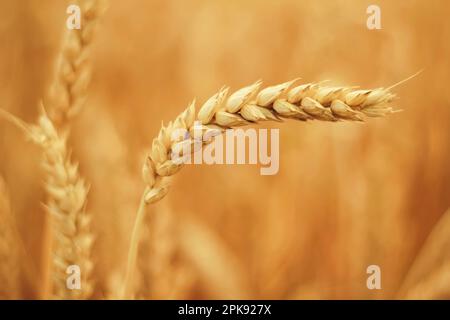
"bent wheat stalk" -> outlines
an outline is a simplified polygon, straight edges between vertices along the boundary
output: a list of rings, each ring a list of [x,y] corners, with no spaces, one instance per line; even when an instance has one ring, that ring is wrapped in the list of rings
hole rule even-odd
[[[91,68],[88,59],[90,53],[94,30],[99,18],[106,9],[105,0],[78,0],[73,3],[79,5],[81,12],[81,29],[67,30],[58,60],[58,62],[55,72],[55,76],[50,88],[50,95],[47,104],[49,107],[48,113],[51,120],[58,125],[63,125],[73,116],[77,113],[83,105],[87,95],[87,88],[90,82],[91,72]]]
[[[201,143],[210,143],[213,137],[223,133],[226,129],[268,121],[280,121],[284,118],[302,121],[314,120],[323,121],[363,121],[365,117],[381,117],[394,112],[393,108],[388,105],[396,96],[389,90],[393,87],[368,90],[362,90],[351,87],[339,87],[325,86],[319,83],[311,83],[292,87],[298,79],[262,89],[260,80],[229,95],[229,88],[223,88],[204,103],[196,114],[194,101],[172,122],[161,128],[158,135],[153,141],[151,149],[143,167],[143,178],[146,184],[142,197],[132,234],[125,278],[122,290],[122,298],[131,297],[132,275],[135,267],[143,217],[147,206],[162,199],[169,191],[170,177],[182,169],[183,163],[172,159],[172,152],[180,150],[194,150],[198,142],[194,137],[202,136]],[[188,134],[177,140],[172,140],[172,133],[177,129],[185,130]],[[200,126],[193,125],[196,120],[200,122]],[[179,159],[185,156],[181,151]],[[184,148],[187,144],[191,148]]]

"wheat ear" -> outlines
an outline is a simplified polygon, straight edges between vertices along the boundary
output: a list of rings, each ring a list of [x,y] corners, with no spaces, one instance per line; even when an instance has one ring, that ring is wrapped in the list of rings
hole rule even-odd
[[[58,125],[64,125],[68,119],[77,113],[83,105],[87,95],[87,88],[90,82],[91,73],[91,69],[88,58],[90,54],[92,41],[95,28],[99,18],[106,8],[106,0],[78,0],[74,3],[80,6],[81,12],[81,28],[66,31],[58,61],[53,82],[50,88],[49,102],[45,103],[49,106],[48,113],[53,122]]]
[[[0,299],[14,299],[18,298],[19,288],[19,277],[18,273],[19,267],[19,258],[20,246],[14,218],[13,217],[11,209],[9,195],[5,184],[1,176],[0,179],[0,285]]]
[[[43,153],[42,166],[46,173],[45,187],[48,197],[46,204],[47,210],[52,217],[53,241],[52,273],[53,277],[53,297],[61,299],[86,299],[91,296],[93,289],[91,276],[93,265],[91,258],[91,250],[93,239],[90,229],[91,216],[85,211],[88,189],[85,182],[80,176],[77,164],[72,162],[70,158],[70,153],[67,146],[67,131],[60,135],[47,115],[43,112],[39,118],[38,124],[30,127],[29,136],[35,143],[42,147]],[[71,290],[67,287],[66,280],[68,276],[66,272],[68,267],[73,265],[79,266],[82,278],[81,290]]]
[[[93,289],[93,283],[91,277],[93,266],[91,258],[91,249],[94,238],[90,232],[90,223],[91,217],[85,210],[87,199],[88,187],[80,176],[77,163],[72,163],[67,145],[68,130],[61,134],[59,134],[53,123],[42,108],[41,114],[36,125],[29,125],[0,108],[0,114],[25,132],[26,136],[36,144],[41,147],[43,151],[42,166],[46,173],[45,182],[45,189],[48,197],[45,206],[50,215],[53,233],[52,281],[53,297],[59,299],[86,299],[91,296]],[[67,287],[66,281],[68,277],[67,268],[74,265],[80,267],[82,281],[80,290],[72,290]]]
[[[70,240],[71,234],[58,229],[66,223],[73,226],[76,221],[78,231],[72,234],[75,237],[92,239],[89,232],[89,217],[83,208],[71,208],[57,207],[65,202],[71,203],[73,196],[78,196],[80,203],[86,204],[87,191],[84,182],[79,176],[77,166],[72,164],[67,153],[67,131],[60,136],[55,128],[52,136],[48,136],[46,140],[55,142],[44,145],[34,139],[44,148],[44,159],[50,159],[49,154],[53,153],[52,146],[61,145],[60,151],[65,153],[58,156],[66,164],[61,171],[61,164],[50,165],[44,161],[44,167],[47,173],[47,190],[49,201],[49,211],[64,213],[63,215],[53,215],[52,224],[55,235],[52,261],[54,274],[53,279],[53,295],[57,298],[89,298],[93,287],[89,277],[93,266],[90,257],[90,250],[91,242],[79,247],[79,252],[74,254],[82,272],[84,289],[79,293],[74,291],[69,294],[63,280],[68,277],[64,273],[72,259],[68,259],[64,249],[64,241],[68,244],[67,251],[73,251],[79,241],[75,238]],[[41,128],[41,137],[44,132],[42,124],[47,122],[49,128],[54,125],[58,127],[68,128],[70,118],[79,112],[86,99],[88,86],[90,82],[91,68],[88,58],[89,58],[94,31],[99,18],[103,13],[106,7],[106,0],[77,0],[74,4],[79,5],[81,12],[81,29],[67,30],[60,53],[53,82],[50,88],[49,116],[41,112],[39,123],[35,128]],[[73,172],[73,180],[59,181],[63,184],[53,187],[48,181],[57,181],[56,177],[61,174],[66,175]],[[57,199],[55,194],[51,194],[51,187],[74,190],[61,195]]]
[[[136,264],[137,249],[140,236],[140,230],[146,206],[162,199],[169,192],[169,178],[182,168],[183,163],[179,161],[172,161],[171,156],[173,150],[187,150],[184,146],[189,144],[191,150],[195,150],[199,143],[210,143],[213,137],[223,133],[225,129],[254,124],[265,121],[280,121],[284,118],[305,121],[311,120],[328,121],[363,121],[365,117],[381,117],[394,112],[393,108],[388,105],[396,96],[389,89],[381,88],[370,90],[362,90],[351,87],[338,87],[326,86],[320,83],[314,83],[304,84],[292,87],[298,79],[261,89],[262,82],[258,81],[229,95],[229,88],[224,87],[204,103],[196,114],[194,101],[172,122],[161,128],[157,137],[153,140],[152,147],[143,167],[143,178],[146,184],[142,197],[132,235],[122,296],[125,298],[130,296],[131,284],[131,277]],[[179,140],[172,140],[172,134],[176,129],[186,130],[187,134]],[[193,126],[196,120],[200,122],[201,126]],[[195,140],[199,135],[203,138]],[[179,154],[180,158],[187,155]]]

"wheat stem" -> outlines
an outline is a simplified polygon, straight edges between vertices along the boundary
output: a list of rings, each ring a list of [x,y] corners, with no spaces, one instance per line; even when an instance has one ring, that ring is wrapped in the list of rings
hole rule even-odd
[[[131,295],[132,285],[132,274],[134,270],[134,266],[136,265],[138,249],[139,241],[141,233],[141,229],[143,226],[143,222],[145,218],[145,212],[146,208],[145,197],[146,192],[144,192],[141,198],[138,210],[131,237],[129,249],[129,254],[127,260],[125,279],[120,295],[124,299]]]

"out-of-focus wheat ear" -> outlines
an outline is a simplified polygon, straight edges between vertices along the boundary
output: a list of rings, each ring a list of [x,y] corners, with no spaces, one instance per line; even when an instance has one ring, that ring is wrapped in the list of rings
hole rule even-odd
[[[230,299],[247,299],[250,294],[250,284],[245,275],[244,269],[240,262],[230,249],[213,231],[196,219],[191,218],[183,220],[183,225],[178,234],[180,246],[181,255],[192,269],[192,274],[197,274],[200,282],[210,291],[209,293],[212,297]]]
[[[81,12],[81,29],[66,30],[58,58],[53,81],[51,85],[48,103],[48,115],[42,110],[38,125],[32,126],[33,133],[28,134],[34,142],[42,146],[46,161],[54,161],[50,153],[59,154],[65,163],[49,163],[43,162],[43,167],[47,173],[46,190],[49,197],[47,208],[54,213],[51,220],[54,236],[59,238],[53,240],[53,257],[47,257],[53,260],[53,271],[57,270],[52,279],[53,295],[57,298],[78,298],[85,299],[89,297],[93,289],[92,281],[90,275],[93,267],[90,258],[90,249],[92,242],[89,227],[90,216],[85,213],[80,206],[84,206],[86,202],[87,186],[79,176],[78,167],[71,163],[70,156],[67,150],[66,131],[69,127],[69,119],[78,113],[86,99],[91,76],[91,67],[89,59],[95,30],[99,19],[106,9],[107,5],[107,0],[76,0],[73,4],[79,5]],[[72,259],[62,258],[66,254],[59,244],[64,239],[70,244],[67,252],[76,249],[74,256],[78,262],[83,276],[83,287],[81,291],[74,290],[69,293],[62,280],[66,278],[64,267],[68,266]],[[76,232],[69,234],[57,228],[65,225],[75,224]],[[63,179],[65,174],[71,179]],[[55,128],[64,128],[63,132]]]
[[[78,165],[71,160],[67,144],[67,130],[60,133],[52,121],[47,115],[42,106],[40,115],[36,124],[29,125],[5,111],[0,112],[3,117],[14,124],[25,133],[27,137],[42,149],[43,154],[41,165],[46,174],[44,186],[47,196],[45,204],[46,209],[49,214],[52,236],[51,279],[52,297],[59,299],[87,299],[91,296],[94,286],[91,275],[93,267],[91,256],[91,250],[94,238],[90,230],[91,215],[85,211],[87,201],[88,187],[79,172]],[[69,266],[79,266],[81,273],[81,289],[73,289],[67,287],[66,282],[68,276],[67,271]]]
[[[49,116],[56,125],[65,125],[69,118],[77,114],[83,105],[86,99],[91,76],[91,65],[89,59],[96,26],[107,6],[107,0],[77,0],[72,3],[80,6],[81,12],[81,29],[66,29],[57,61],[54,78],[50,87],[49,98],[47,102],[49,109]]]
[[[450,300],[450,261],[448,261],[435,268],[431,273],[426,275],[423,279],[407,290],[401,298],[406,299],[412,299],[416,300],[419,299]]]
[[[21,251],[20,245],[20,241],[16,227],[16,222],[13,216],[8,192],[3,178],[0,175],[0,299],[15,299],[20,298],[20,283],[19,274],[20,266],[19,255]]]
[[[93,289],[92,275],[93,263],[91,257],[91,250],[94,238],[90,230],[91,216],[85,210],[87,199],[88,187],[80,175],[77,164],[72,162],[67,145],[67,134],[60,134],[51,120],[46,114],[41,114],[37,125],[32,127],[32,140],[39,144],[43,151],[42,167],[46,173],[45,188],[47,195],[46,208],[50,215],[53,235],[52,254],[52,267],[53,297],[59,299],[87,299],[91,296]],[[67,271],[70,266],[78,266],[81,273],[81,289],[68,288],[66,282],[68,276]]]
[[[442,216],[433,228],[411,266],[399,290],[398,294],[398,298],[419,299],[450,298],[450,207]],[[447,279],[447,281],[442,280]]]

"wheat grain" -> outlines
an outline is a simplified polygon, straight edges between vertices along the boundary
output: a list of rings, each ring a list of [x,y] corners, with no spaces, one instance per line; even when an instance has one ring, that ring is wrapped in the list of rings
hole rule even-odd
[[[17,299],[19,292],[19,254],[20,250],[18,236],[14,220],[11,209],[9,195],[2,177],[0,177],[0,285],[0,299]]]
[[[171,159],[172,150],[186,150],[181,146],[185,144],[196,146],[194,130],[201,131],[201,141],[207,143],[211,142],[211,137],[223,133],[225,129],[267,121],[279,121],[283,118],[305,121],[311,120],[328,121],[363,121],[365,116],[370,117],[381,117],[394,112],[393,108],[388,104],[394,100],[395,96],[389,89],[381,88],[370,90],[362,90],[351,87],[339,87],[325,86],[318,83],[305,84],[293,87],[297,79],[277,85],[268,87],[261,90],[261,81],[256,82],[229,95],[229,88],[223,87],[203,104],[196,115],[194,101],[172,122],[161,128],[158,135],[153,141],[151,150],[144,164],[142,172],[146,187],[143,193],[132,235],[122,296],[127,297],[130,293],[132,273],[135,267],[138,245],[145,207],[162,199],[169,192],[170,178],[182,168],[183,164]],[[190,133],[180,140],[172,141],[172,132],[178,129],[183,129]],[[201,129],[194,125],[195,119],[201,123]],[[181,158],[187,155],[179,154]]]
[[[49,107],[48,113],[50,117],[55,124],[62,125],[66,123],[68,119],[77,113],[83,105],[86,98],[87,88],[90,82],[91,72],[91,68],[88,59],[90,53],[94,31],[99,18],[105,9],[105,0],[79,0],[74,3],[79,5],[81,10],[81,28],[66,31],[58,61],[53,82],[50,88],[49,101],[46,103]]]

